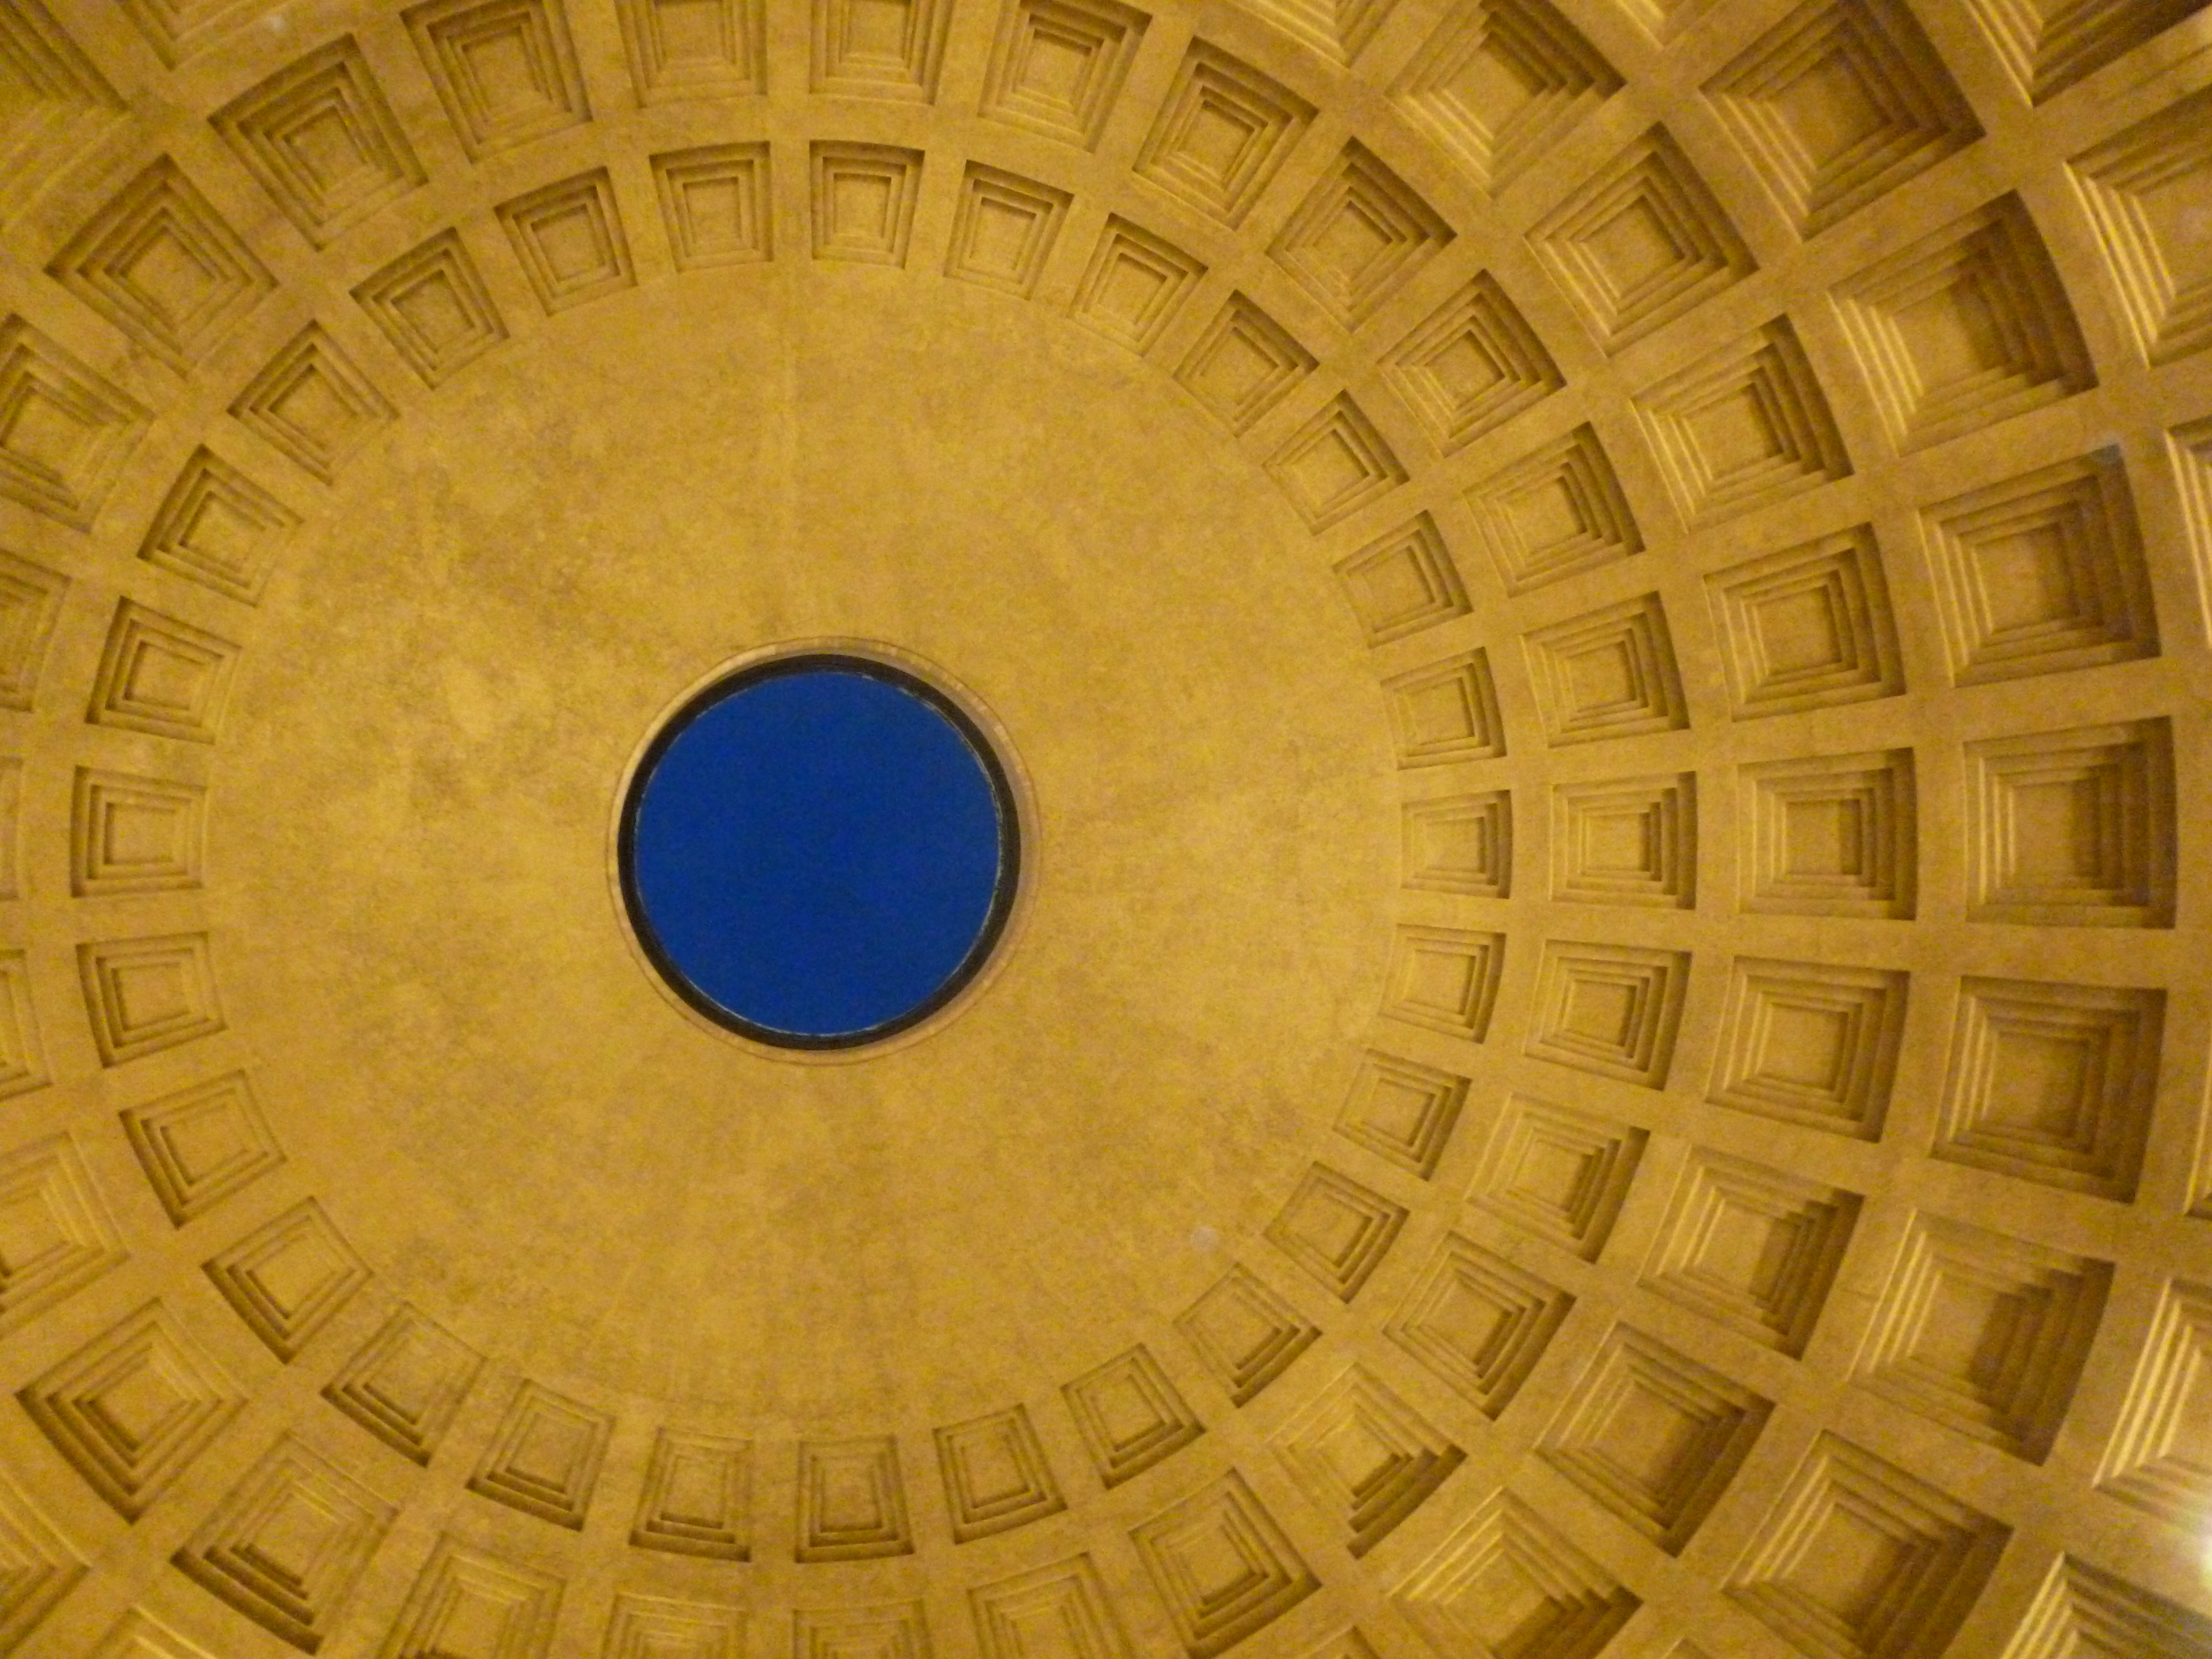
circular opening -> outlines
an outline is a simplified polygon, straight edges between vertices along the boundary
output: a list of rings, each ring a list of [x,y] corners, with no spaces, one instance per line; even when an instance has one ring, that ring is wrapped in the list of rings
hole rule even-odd
[[[983,967],[1006,925],[1019,873],[1019,824],[1007,773],[976,722],[947,695],[900,666],[844,653],[815,652],[760,661],[714,683],[683,704],[647,744],[625,794],[617,840],[621,889],[637,939],[667,984],[700,1014],[744,1036],[780,1048],[817,1050],[857,1048],[907,1030],[946,1005]]]

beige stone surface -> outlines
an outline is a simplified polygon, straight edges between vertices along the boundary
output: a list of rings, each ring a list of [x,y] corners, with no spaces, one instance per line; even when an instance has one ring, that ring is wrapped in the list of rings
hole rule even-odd
[[[2212,15],[2183,0],[0,0],[0,1652],[39,1659],[2045,1659],[2212,1651],[2212,1189],[2204,759],[2212,684]],[[616,804],[640,745],[690,687],[747,652],[829,638],[904,653],[983,710],[1024,780],[1031,856],[1018,919],[977,991],[912,1039],[829,1062],[770,1056],[689,1016],[642,963],[610,878]]]
[[[1030,312],[987,332],[1003,301],[888,275],[859,295],[803,267],[773,280],[609,301],[631,314],[574,347],[541,335],[356,468],[324,537],[265,606],[268,672],[240,690],[238,765],[260,779],[210,826],[237,908],[220,914],[282,1139],[345,1181],[347,1235],[441,1299],[478,1346],[642,1398],[695,1400],[793,1428],[950,1421],[1042,1389],[1096,1358],[1097,1331],[1182,1307],[1222,1265],[1194,1233],[1257,1229],[1304,1164],[1292,1144],[1315,1097],[1340,1091],[1379,993],[1395,857],[1388,750],[1358,635],[1262,474],[1127,356]],[[953,673],[1000,721],[1037,801],[1028,912],[988,994],[925,1041],[866,1061],[804,1066],[754,1054],[672,1010],[627,944],[605,869],[627,762],[679,692],[741,648],[827,635],[890,641]],[[387,690],[399,686],[421,714],[395,728]]]

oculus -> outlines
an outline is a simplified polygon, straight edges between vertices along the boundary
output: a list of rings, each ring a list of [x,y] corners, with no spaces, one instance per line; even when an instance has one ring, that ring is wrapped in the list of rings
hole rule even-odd
[[[698,1013],[739,1036],[777,1048],[807,1050],[854,1049],[907,1031],[948,1005],[987,963],[1012,911],[1022,857],[1018,811],[1006,769],[975,720],[947,694],[907,669],[872,658],[824,650],[758,659],[714,682],[681,704],[651,739],[630,777],[618,825],[620,889],[635,937],[665,983]]]

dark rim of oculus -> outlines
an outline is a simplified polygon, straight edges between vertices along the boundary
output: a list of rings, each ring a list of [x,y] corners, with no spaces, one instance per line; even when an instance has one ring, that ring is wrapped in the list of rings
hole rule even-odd
[[[794,1050],[824,1051],[855,1048],[882,1042],[924,1023],[958,996],[989,960],[1010,919],[1020,874],[1021,844],[1016,796],[995,748],[973,718],[946,694],[910,672],[876,659],[832,652],[812,652],[769,659],[719,679],[693,696],[665,721],[641,757],[626,790],[618,829],[618,872],[623,901],[635,938],[663,981],[699,1014],[723,1028],[764,1045]],[[970,750],[990,789],[997,823],[997,878],[988,912],[964,957],[936,989],[897,1015],[859,1030],[823,1033],[799,1032],[759,1024],[732,1010],[700,988],[666,950],[652,921],[640,889],[636,863],[637,819],[662,757],[701,715],[736,696],[771,679],[827,672],[857,675],[890,684],[921,702],[946,722]]]

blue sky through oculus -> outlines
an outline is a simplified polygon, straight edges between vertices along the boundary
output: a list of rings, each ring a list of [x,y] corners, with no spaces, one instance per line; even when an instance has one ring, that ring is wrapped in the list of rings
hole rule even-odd
[[[765,1030],[817,1037],[849,1036],[896,1021],[933,997],[966,961],[992,917],[1002,856],[999,803],[989,772],[965,735],[928,701],[884,677],[828,665],[758,678],[695,714],[653,760],[636,802],[630,850],[633,899],[667,963],[719,1007]]]

